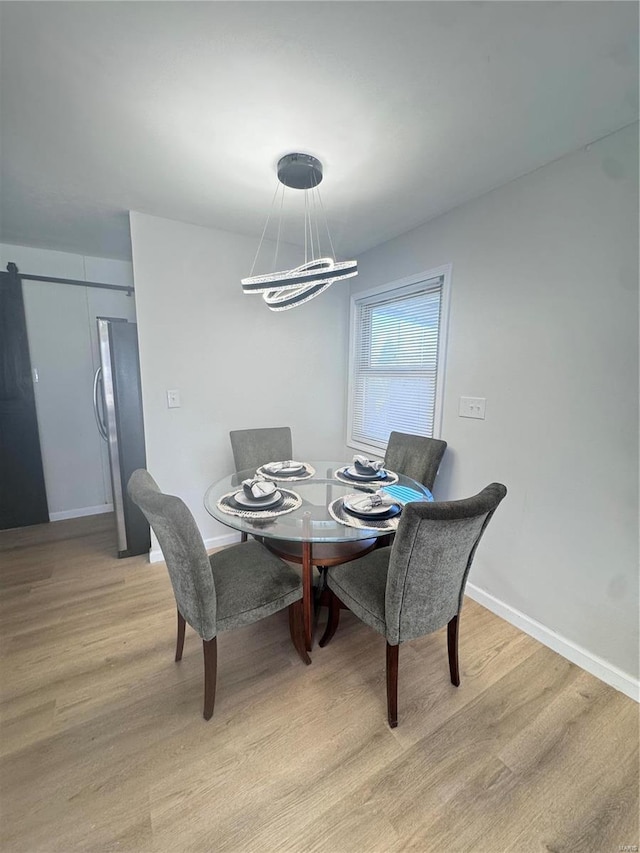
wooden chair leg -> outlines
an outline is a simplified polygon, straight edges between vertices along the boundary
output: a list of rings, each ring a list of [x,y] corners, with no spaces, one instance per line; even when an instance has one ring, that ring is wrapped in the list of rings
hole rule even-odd
[[[339,600],[332,590],[329,590],[330,595],[329,602],[329,611],[327,624],[323,635],[319,643],[320,648],[326,646],[335,634],[339,624],[340,614],[340,602]]]
[[[182,659],[185,635],[185,620],[179,610],[177,610],[177,636],[175,658],[176,663]]]
[[[213,714],[215,701],[217,672],[217,636],[209,640],[203,640],[204,664],[204,708],[203,715],[205,720],[209,720]]]
[[[305,640],[302,601],[300,600],[289,605],[289,623],[291,638],[293,644],[302,661],[307,665],[311,664],[311,659],[307,653]]]
[[[459,616],[457,613],[448,624],[447,629],[448,651],[450,674],[451,683],[455,686],[460,686],[460,681],[458,655],[458,636]]]
[[[386,650],[386,672],[387,694],[388,720],[389,726],[394,729],[398,724],[397,700],[398,680],[399,645],[390,645],[387,641]]]

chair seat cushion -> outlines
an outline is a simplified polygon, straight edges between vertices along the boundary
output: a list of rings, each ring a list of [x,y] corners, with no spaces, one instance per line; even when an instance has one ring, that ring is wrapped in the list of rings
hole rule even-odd
[[[209,558],[216,588],[217,606],[217,633],[255,622],[290,605],[302,597],[302,585],[300,576],[293,568],[276,557],[257,541],[247,541],[212,554]]]
[[[328,586],[348,608],[364,622],[386,637],[385,610],[385,597],[389,559],[391,547],[384,547],[373,551],[368,555],[348,563],[329,568],[327,575]]]

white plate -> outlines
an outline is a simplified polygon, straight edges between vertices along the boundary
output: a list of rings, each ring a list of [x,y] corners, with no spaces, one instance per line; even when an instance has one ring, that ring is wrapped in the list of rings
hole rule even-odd
[[[342,472],[347,474],[351,478],[359,480],[372,481],[385,478],[386,476],[386,471],[382,470],[369,474],[363,474],[359,472],[353,467],[346,466],[342,469]]]
[[[258,500],[246,497],[243,488],[234,494],[234,500],[239,504],[253,509],[268,508],[272,506],[280,500],[282,496],[281,492],[277,490],[268,498]]]
[[[383,505],[372,507],[366,507],[367,498],[363,497],[348,496],[343,499],[343,505],[348,509],[358,513],[373,516],[384,515],[397,506],[397,504],[389,505]]]
[[[306,469],[304,463],[294,462],[292,460],[292,464],[288,467],[279,467],[278,463],[270,463],[263,466],[263,470],[274,477],[279,474],[285,476],[289,476],[305,472]]]

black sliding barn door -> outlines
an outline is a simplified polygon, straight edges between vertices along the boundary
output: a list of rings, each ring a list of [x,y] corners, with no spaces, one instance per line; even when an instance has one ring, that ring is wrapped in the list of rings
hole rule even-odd
[[[21,281],[16,272],[0,272],[0,529],[30,525],[49,521],[33,387]]]

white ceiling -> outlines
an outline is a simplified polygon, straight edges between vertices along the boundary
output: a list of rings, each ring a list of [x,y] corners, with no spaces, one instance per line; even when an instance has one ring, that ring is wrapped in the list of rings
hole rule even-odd
[[[130,258],[128,209],[259,236],[276,187],[275,164],[282,154],[296,150],[317,155],[325,166],[322,196],[339,256],[356,254],[638,119],[638,3],[630,2],[247,2],[2,2],[1,7],[1,186],[0,237],[2,241],[108,257]]]

